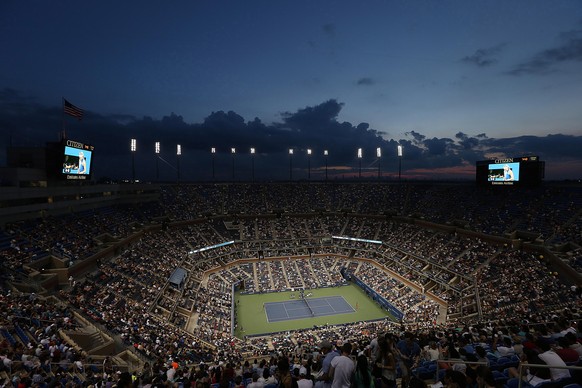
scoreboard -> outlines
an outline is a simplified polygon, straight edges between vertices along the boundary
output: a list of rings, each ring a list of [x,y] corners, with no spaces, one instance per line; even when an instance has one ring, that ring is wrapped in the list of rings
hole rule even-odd
[[[65,140],[62,145],[61,152],[62,163],[60,167],[60,174],[62,178],[69,180],[86,180],[91,178],[91,170],[93,158],[94,146],[71,140]]]
[[[502,158],[476,162],[476,183],[481,186],[534,186],[539,185],[544,177],[545,169],[545,162],[539,160],[539,156],[524,156],[512,158]]]

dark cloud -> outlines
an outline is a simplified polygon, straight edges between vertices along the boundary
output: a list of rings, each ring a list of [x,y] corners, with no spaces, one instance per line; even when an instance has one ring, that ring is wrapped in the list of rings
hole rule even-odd
[[[428,139],[423,142],[429,154],[434,155],[443,155],[447,154],[449,146],[453,144],[453,140],[446,138],[439,138],[433,137],[432,139]]]
[[[232,110],[212,112],[200,123],[186,123],[181,115],[173,113],[160,119],[149,117],[136,118],[130,115],[104,115],[87,110],[81,122],[71,118],[65,120],[68,138],[95,145],[95,176],[127,177],[130,172],[129,142],[132,137],[137,139],[136,165],[141,179],[152,179],[155,169],[154,142],[161,141],[165,169],[161,173],[162,180],[175,177],[176,143],[182,146],[181,164],[183,180],[210,180],[211,147],[217,147],[216,162],[217,179],[231,179],[232,163],[236,161],[238,179],[250,179],[250,147],[256,147],[256,176],[262,179],[286,179],[289,175],[289,161],[288,148],[294,148],[293,165],[298,179],[306,175],[307,162],[306,149],[312,148],[311,165],[314,169],[324,164],[323,150],[329,150],[328,160],[331,172],[335,165],[342,174],[357,166],[356,149],[362,147],[364,152],[363,166],[376,166],[376,147],[382,148],[382,170],[389,174],[397,171],[396,147],[401,144],[404,148],[403,164],[404,170],[433,171],[454,171],[464,168],[464,178],[471,179],[471,166],[477,161],[502,156],[538,155],[550,165],[555,162],[579,161],[582,147],[582,136],[557,134],[544,136],[524,136],[502,139],[489,138],[485,133],[471,135],[458,131],[453,138],[430,137],[417,131],[407,132],[403,139],[385,139],[385,133],[372,128],[365,122],[357,124],[337,121],[344,104],[332,98],[319,104],[281,113],[281,121],[266,125],[258,117],[248,121]],[[23,95],[15,90],[6,89],[0,92],[0,157],[4,156],[5,148],[10,143],[17,146],[41,146],[50,141],[56,141],[63,125],[61,105],[49,107],[39,104],[35,98]],[[236,155],[230,155],[230,147],[236,147]],[[434,174],[425,171],[426,178],[435,178]]]
[[[375,84],[375,80],[369,77],[363,77],[357,80],[357,85],[368,86],[373,85]]]
[[[467,135],[462,132],[458,132],[455,136],[458,140],[459,144],[465,149],[471,149],[479,145],[479,139],[485,137],[485,135],[483,134],[478,135],[475,137],[471,137]]]
[[[567,135],[561,134],[550,134],[546,136],[523,136],[505,139],[490,139],[486,141],[486,145],[491,152],[500,153],[513,157],[525,155],[539,155],[543,158],[558,160],[573,159],[580,159],[580,151],[582,148],[582,136]]]
[[[331,99],[321,104],[311,107],[310,106],[300,109],[296,112],[285,112],[281,113],[284,123],[289,127],[298,131],[315,128],[329,129],[330,125],[337,123],[336,119],[340,112],[343,106],[343,104]]]
[[[415,131],[410,131],[412,132],[406,132],[405,135],[408,136],[412,136],[413,140],[414,143],[418,144],[422,144],[422,143],[426,137],[426,136],[419,133]]]
[[[560,42],[559,46],[541,51],[528,60],[517,65],[506,74],[517,76],[524,75],[546,75],[557,71],[556,65],[566,62],[582,62],[582,30],[573,30],[560,34],[559,38]]]
[[[497,57],[505,46],[505,44],[500,44],[493,47],[483,49],[479,49],[475,51],[475,53],[469,56],[466,56],[461,59],[461,62],[473,65],[480,67],[487,67],[492,65],[498,62]]]

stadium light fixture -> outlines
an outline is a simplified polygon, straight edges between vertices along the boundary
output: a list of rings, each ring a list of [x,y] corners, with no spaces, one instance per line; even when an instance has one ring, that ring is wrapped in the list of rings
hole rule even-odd
[[[357,156],[359,161],[359,179],[361,179],[361,173],[362,167],[361,169],[362,164],[362,160],[363,154],[362,148],[358,148],[357,152]]]
[[[159,181],[159,155],[161,151],[161,146],[159,141],[158,141],[156,142],[155,143],[156,164],[156,181]]]
[[[254,156],[257,150],[253,147],[250,148],[251,160],[251,170],[252,174],[251,178],[253,183],[255,179],[255,173]]]
[[[137,149],[137,140],[134,138],[133,137],[130,141],[130,149],[132,156],[132,182],[135,182],[135,153]]]
[[[309,181],[311,176],[310,171],[311,171],[310,162],[312,151],[312,149],[308,148],[307,151],[308,169],[308,179]]]
[[[377,157],[378,161],[378,179],[382,178],[381,177],[381,157],[382,151],[380,147],[377,147],[376,152]]]
[[[212,179],[214,182],[215,178],[215,159],[216,149],[215,147],[211,147],[212,162],[211,167],[212,165]]]
[[[182,154],[182,148],[180,144],[177,144],[176,151],[177,169],[177,182],[181,181],[180,180],[180,157]]]
[[[233,148],[231,148],[232,160],[232,179],[234,182],[235,178],[235,158],[236,150],[233,146]]]
[[[294,152],[293,148],[290,148],[288,152],[289,152],[289,179],[291,182],[292,178],[292,157]]]

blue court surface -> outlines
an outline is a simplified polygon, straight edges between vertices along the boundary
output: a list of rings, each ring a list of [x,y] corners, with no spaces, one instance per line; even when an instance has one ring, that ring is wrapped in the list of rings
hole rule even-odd
[[[330,296],[332,297],[311,298],[292,300],[281,302],[270,302],[264,304],[264,309],[266,313],[268,322],[278,322],[290,320],[341,314],[355,312],[354,308],[341,296]]]

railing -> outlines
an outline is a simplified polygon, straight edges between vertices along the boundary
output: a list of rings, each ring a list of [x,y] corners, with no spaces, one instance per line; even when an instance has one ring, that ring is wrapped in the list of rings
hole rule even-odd
[[[523,383],[525,383],[524,377],[527,375],[527,368],[530,367],[546,369],[566,369],[572,371],[582,371],[582,366],[569,365],[563,366],[555,366],[544,364],[532,364],[524,363],[520,362],[516,368],[518,375],[516,376],[507,376],[508,380],[514,378],[518,378],[518,388],[521,388]],[[488,363],[483,361],[477,362],[473,362],[461,360],[454,360],[440,359],[435,361],[436,365],[436,368],[434,372],[435,381],[438,381],[439,373],[439,364],[442,362],[450,364],[480,365],[488,365]],[[419,373],[420,373],[417,367],[414,374],[418,377]],[[572,377],[572,381],[565,382],[568,384],[576,382]]]
[[[523,379],[524,375],[524,369],[527,375],[527,368],[532,367],[546,369],[558,369],[577,370],[582,371],[582,366],[555,366],[544,364],[536,364],[520,363],[518,366],[518,377],[519,379],[518,388],[521,388],[524,381]],[[574,383],[575,381],[573,379],[568,383]],[[572,378],[572,374],[571,375]]]

